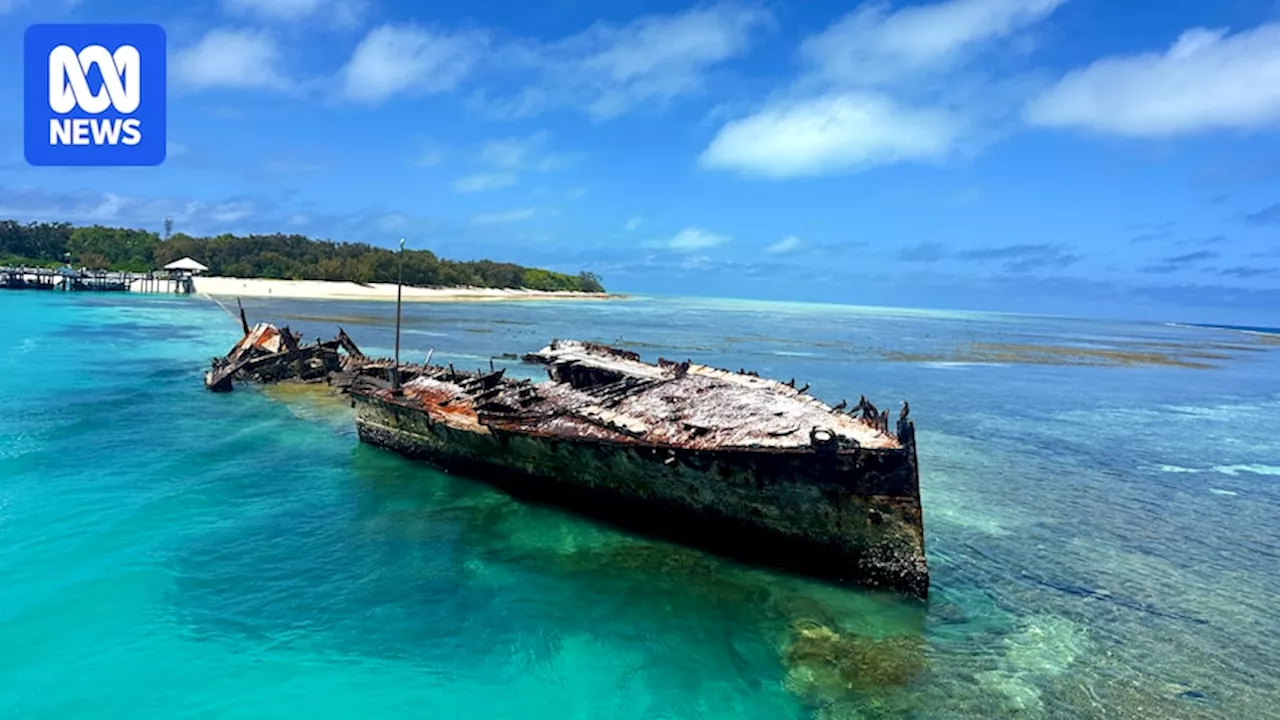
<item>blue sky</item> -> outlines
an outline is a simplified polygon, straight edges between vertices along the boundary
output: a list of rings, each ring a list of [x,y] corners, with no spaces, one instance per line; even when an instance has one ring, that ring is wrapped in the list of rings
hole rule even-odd
[[[445,4],[383,0],[214,0],[180,3],[151,0],[0,0],[0,162],[0,216],[160,228],[166,215],[189,234],[287,232],[392,246],[400,236],[446,257],[499,259],[601,275],[612,290],[1143,318],[1280,324],[1280,4],[1273,0],[955,0],[931,3],[487,1]],[[167,29],[169,48],[169,158],[155,168],[33,168],[22,159],[21,34],[33,22],[157,22]]]

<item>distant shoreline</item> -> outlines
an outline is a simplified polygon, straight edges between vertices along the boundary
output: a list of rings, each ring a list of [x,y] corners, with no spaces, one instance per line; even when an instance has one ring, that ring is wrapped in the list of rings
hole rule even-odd
[[[393,283],[376,283],[364,284],[342,281],[267,279],[211,276],[196,276],[193,280],[195,293],[209,296],[330,300],[396,301],[397,285]],[[629,296],[613,293],[596,293],[569,291],[546,291],[521,289],[467,287],[447,287],[431,288],[407,286],[403,287],[403,302],[482,302],[558,300],[579,301],[624,299]]]

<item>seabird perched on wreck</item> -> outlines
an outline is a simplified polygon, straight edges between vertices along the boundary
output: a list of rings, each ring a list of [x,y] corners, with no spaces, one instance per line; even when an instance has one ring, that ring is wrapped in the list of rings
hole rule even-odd
[[[875,417],[879,415],[879,411],[876,406],[872,403],[868,401],[868,406],[871,416]]]

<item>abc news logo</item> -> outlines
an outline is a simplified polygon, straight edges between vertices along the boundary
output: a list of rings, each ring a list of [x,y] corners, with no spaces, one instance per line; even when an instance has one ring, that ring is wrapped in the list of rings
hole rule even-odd
[[[140,55],[136,47],[125,44],[112,53],[100,45],[90,45],[78,53],[68,45],[60,45],[49,53],[49,105],[53,112],[65,115],[78,108],[85,113],[97,115],[111,107],[121,114],[134,113],[141,102]],[[141,122],[138,118],[116,119],[93,118],[50,119],[50,145],[77,145],[136,145],[142,140]],[[86,72],[94,66],[102,75],[102,88],[95,94],[90,89]]]
[[[34,165],[158,165],[164,160],[167,141],[165,125],[165,35],[158,25],[38,25],[28,28],[25,45],[24,148],[28,162]]]

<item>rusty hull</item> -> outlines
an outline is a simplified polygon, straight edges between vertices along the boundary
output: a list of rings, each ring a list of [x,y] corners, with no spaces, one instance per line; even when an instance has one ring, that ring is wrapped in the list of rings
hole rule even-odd
[[[589,343],[558,341],[524,359],[547,366],[549,383],[506,379],[503,372],[458,372],[450,368],[402,366],[403,385],[397,392],[385,380],[384,368],[362,367],[348,379],[360,440],[454,471],[485,479],[521,496],[545,500],[626,526],[747,560],[849,583],[886,588],[923,598],[929,589],[913,425],[904,406],[894,434],[888,431],[888,415],[862,399],[851,413],[839,412],[790,384],[687,362],[642,363],[636,354]]]

